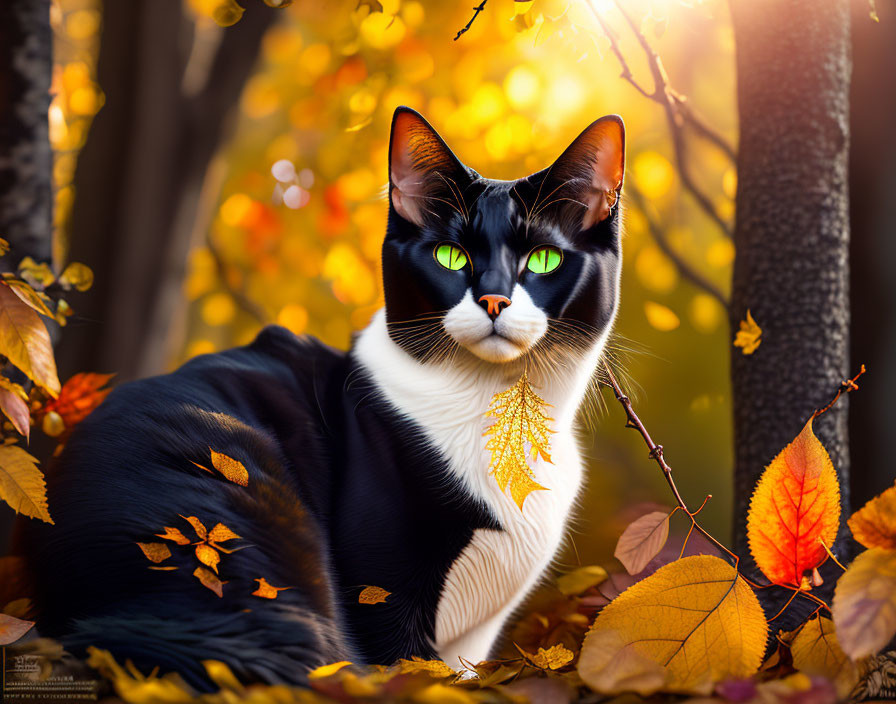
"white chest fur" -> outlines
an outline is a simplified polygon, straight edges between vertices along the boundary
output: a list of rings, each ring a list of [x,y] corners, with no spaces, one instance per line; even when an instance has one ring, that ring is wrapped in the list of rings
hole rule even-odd
[[[564,365],[564,371],[552,370],[548,381],[533,378],[539,393],[552,405],[554,435],[551,440],[552,465],[539,459],[532,468],[537,482],[549,490],[530,493],[521,511],[489,474],[483,431],[488,426],[484,416],[494,394],[511,386],[519,377],[521,368],[512,365],[462,364],[421,364],[404,352],[388,335],[384,312],[380,311],[358,340],[355,354],[371,373],[381,393],[403,413],[416,422],[445,457],[454,476],[474,496],[485,502],[504,530],[478,530],[450,568],[439,600],[435,623],[435,649],[448,664],[458,665],[461,657],[474,663],[486,658],[505,621],[541,577],[561,544],[567,520],[582,483],[582,465],[573,430],[573,421],[603,347],[603,338],[574,365]]]

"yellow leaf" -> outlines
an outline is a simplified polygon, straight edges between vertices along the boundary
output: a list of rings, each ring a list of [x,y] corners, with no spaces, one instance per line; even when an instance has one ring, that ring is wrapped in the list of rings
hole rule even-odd
[[[537,653],[532,654],[517,646],[516,647],[526,660],[536,667],[545,670],[556,670],[561,668],[570,663],[574,657],[574,653],[563,645],[557,644],[547,649],[539,647]]]
[[[376,586],[368,586],[363,589],[359,595],[358,602],[360,604],[366,604],[370,605],[385,602],[387,598],[392,593]]]
[[[683,558],[669,564],[625,591],[600,612],[584,642],[578,666],[579,674],[586,683],[601,692],[614,693],[627,689],[646,695],[661,689],[666,691],[708,693],[714,683],[727,679],[751,677],[758,669],[764,653],[768,627],[762,610],[754,593],[733,567],[718,557],[701,555]],[[648,661],[665,670],[662,679]]]
[[[45,263],[38,263],[32,258],[26,255],[19,264],[18,270],[22,277],[24,279],[34,286],[44,288],[53,283],[56,279],[50,267]]]
[[[850,517],[848,525],[855,539],[867,548],[877,547],[896,550],[896,484],[878,496],[872,499]]]
[[[217,573],[218,565],[220,561],[220,555],[214,548],[204,543],[196,546],[195,553],[200,562],[207,566]]]
[[[53,313],[44,301],[31,285],[24,281],[17,279],[8,277],[4,277],[5,284],[25,303],[37,312],[51,318],[55,318]]]
[[[194,516],[189,516],[189,517],[181,515],[183,519],[190,523],[197,535],[202,540],[206,540],[208,534],[205,525]]]
[[[160,543],[146,543],[136,542],[146,557],[153,563],[160,563],[172,555],[167,545]]]
[[[28,397],[21,386],[10,381],[4,377],[0,376],[0,409],[9,420],[17,431],[27,439],[30,435],[30,410],[26,401]]]
[[[23,636],[34,626],[34,622],[22,620],[6,614],[0,613],[0,646],[4,646],[12,644]]]
[[[10,362],[24,373],[38,385],[45,389],[55,398],[59,393],[61,387],[57,374],[50,338],[45,326],[38,315],[7,286],[0,286],[0,353],[6,356]]]
[[[69,263],[60,275],[58,280],[61,285],[66,289],[73,287],[80,292],[84,292],[90,289],[94,280],[94,275],[92,270],[87,266],[78,262]]]
[[[532,389],[526,371],[511,388],[495,395],[485,416],[495,418],[495,422],[484,432],[489,438],[485,449],[491,453],[490,470],[502,491],[510,490],[511,497],[521,510],[526,497],[533,491],[546,489],[535,481],[527,457],[529,451],[540,456],[543,461],[550,463],[550,436],[552,432],[546,422],[551,420],[543,410],[549,405]]]
[[[585,566],[563,575],[556,580],[556,585],[562,594],[569,596],[581,594],[588,589],[605,581],[609,576],[605,569],[599,566]]]
[[[15,445],[0,446],[0,499],[4,500],[18,513],[52,524],[54,523],[48,510],[44,477],[36,465],[37,460],[20,447]]]
[[[827,451],[814,434],[810,418],[799,435],[776,456],[763,473],[752,495],[747,521],[747,532],[750,549],[758,566],[772,583],[800,588],[806,572],[822,564],[828,558],[824,545],[832,545],[837,535],[840,513],[840,496],[838,479]]]
[[[223,585],[227,583],[221,581],[219,577],[211,570],[203,566],[199,566],[194,570],[193,574],[203,585],[216,594],[219,598],[223,598]]]
[[[155,535],[158,537],[172,541],[179,545],[187,545],[190,541],[182,532],[175,528],[164,526],[165,533]]]
[[[90,667],[100,672],[107,680],[112,682],[119,697],[130,704],[188,704],[195,701],[194,693],[178,680],[171,678],[161,678],[154,676],[144,676],[132,666],[129,670],[120,666],[109,652],[90,646],[86,649],[89,656],[87,661]]]
[[[443,683],[435,683],[416,693],[414,697],[414,701],[420,704],[475,704],[476,701],[471,694],[460,688],[442,684]]]
[[[835,590],[832,606],[832,616],[840,646],[849,657],[856,660],[876,653],[886,646],[896,633],[896,551],[879,548],[871,548],[858,555],[838,581]]]
[[[457,676],[457,672],[441,660],[427,660],[414,656],[411,660],[403,659],[398,660],[399,670],[400,674],[411,674],[424,673],[437,678],[448,678]]]
[[[212,463],[213,467],[230,481],[245,487],[248,486],[249,477],[248,472],[242,463],[214,450],[210,448]]]
[[[224,542],[235,539],[240,539],[241,537],[234,532],[228,527],[221,523],[217,523],[211,530],[208,535],[208,539],[211,543],[220,542]]]
[[[341,661],[317,667],[308,673],[308,678],[312,680],[325,678],[331,676],[345,667],[353,664],[349,661]]]
[[[251,595],[262,597],[262,598],[273,599],[277,598],[278,592],[284,590],[290,589],[293,587],[275,587],[268,583],[266,579],[262,578],[257,578],[254,580],[260,584],[256,590]]]
[[[239,694],[245,693],[245,688],[239,681],[231,670],[225,663],[214,660],[203,660],[202,664],[211,680],[221,689]]]
[[[860,670],[846,655],[841,648],[834,630],[834,623],[829,619],[821,617],[808,621],[789,642],[794,665],[798,670],[809,676],[820,676],[828,678],[834,682],[839,696],[845,700],[859,680]]]
[[[666,512],[651,512],[637,519],[626,528],[618,541],[614,555],[631,575],[639,574],[647,565],[662,549],[668,539],[670,514]]]
[[[754,353],[761,343],[762,330],[754,320],[749,309],[746,311],[746,319],[740,322],[740,329],[735,335],[734,346],[742,348],[743,355],[749,355]]]

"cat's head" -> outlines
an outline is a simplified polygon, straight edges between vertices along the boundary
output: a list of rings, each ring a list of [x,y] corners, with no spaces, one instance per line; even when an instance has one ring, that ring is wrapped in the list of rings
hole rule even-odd
[[[387,321],[391,338],[418,359],[441,359],[462,349],[489,363],[508,363],[525,355],[571,347],[588,348],[607,331],[616,311],[621,260],[619,198],[624,174],[624,125],[618,116],[603,117],[586,128],[550,167],[515,181],[488,180],[460,162],[426,120],[412,109],[401,107],[394,114],[390,146],[390,207],[387,232],[383,247],[383,271]]]

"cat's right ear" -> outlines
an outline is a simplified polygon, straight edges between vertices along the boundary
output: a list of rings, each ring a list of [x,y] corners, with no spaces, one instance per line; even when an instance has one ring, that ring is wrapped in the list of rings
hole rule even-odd
[[[396,109],[392,123],[389,155],[390,197],[392,206],[401,217],[419,226],[423,224],[426,214],[438,208],[437,202],[455,198],[452,193],[461,189],[467,172],[439,135],[418,112],[403,106]]]

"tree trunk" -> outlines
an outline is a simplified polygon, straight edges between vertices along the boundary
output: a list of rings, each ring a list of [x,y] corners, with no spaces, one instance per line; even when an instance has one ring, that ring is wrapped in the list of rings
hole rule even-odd
[[[52,254],[52,154],[49,142],[47,117],[52,70],[52,32],[49,20],[50,0],[4,0],[0,5],[0,236],[11,244],[9,253],[0,259],[0,269],[13,272],[23,256],[30,256],[38,261],[49,262]]]
[[[104,3],[102,37],[97,76],[106,98],[80,156],[74,184],[76,193],[71,226],[70,257],[94,268],[96,286],[76,303],[79,322],[71,325],[56,357],[63,376],[79,371],[116,372],[120,381],[164,371],[168,355],[167,332],[182,303],[181,288],[207,167],[232,126],[234,108],[255,63],[262,37],[278,13],[259,2],[248,7],[241,21],[220,31],[219,42],[208,51],[197,50],[193,26],[184,15],[181,0],[132,0]]]
[[[850,411],[849,427],[853,502],[858,507],[893,484],[896,474],[891,459],[890,432],[896,425],[896,369],[892,358],[896,343],[896,285],[892,270],[896,257],[896,151],[896,93],[891,82],[881,76],[882,67],[896,66],[896,3],[879,3],[880,23],[870,20],[867,2],[853,2],[853,41],[854,65],[851,94],[850,203],[851,238],[852,356],[856,363],[866,363],[870,373]]]
[[[739,164],[735,234],[736,256],[733,279],[731,321],[735,331],[749,309],[763,331],[761,345],[752,356],[732,347],[735,460],[734,544],[736,552],[751,566],[744,522],[753,488],[765,466],[798,434],[812,413],[828,401],[849,370],[849,291],[848,258],[849,236],[847,170],[849,125],[850,19],[848,0],[733,0],[730,4],[735,35],[740,129]],[[846,397],[813,424],[816,433],[830,454],[840,480],[843,511],[849,508],[849,463]]]

